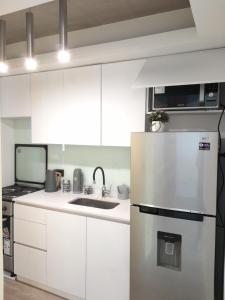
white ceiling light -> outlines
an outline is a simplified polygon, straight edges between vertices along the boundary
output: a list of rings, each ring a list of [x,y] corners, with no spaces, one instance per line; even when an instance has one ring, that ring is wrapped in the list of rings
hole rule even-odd
[[[68,37],[67,24],[67,0],[59,0],[59,40],[60,48],[58,54],[58,58],[59,62],[64,63],[66,63],[70,61],[70,54],[67,48],[68,44],[68,40],[67,35]]]
[[[6,22],[4,20],[0,20],[0,73],[7,73],[8,69],[8,66],[6,62],[5,63],[6,55]]]
[[[33,24],[33,13],[31,12],[27,12],[26,15],[26,27],[27,45],[27,56],[25,60],[25,66],[27,70],[31,71],[35,71],[37,69],[38,63],[37,65],[37,61],[34,57],[34,43]]]

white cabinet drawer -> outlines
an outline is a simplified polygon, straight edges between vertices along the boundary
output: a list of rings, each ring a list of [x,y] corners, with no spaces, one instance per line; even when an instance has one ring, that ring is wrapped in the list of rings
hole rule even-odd
[[[46,225],[30,222],[18,219],[14,219],[14,238],[15,242],[33,247],[44,250],[46,250]]]
[[[15,274],[19,276],[39,283],[46,284],[46,254],[44,251],[38,250],[24,246],[16,244],[14,246],[14,256]]]
[[[15,204],[14,211],[14,215],[15,219],[20,219],[22,220],[29,221],[42,224],[47,224],[47,214],[45,209],[42,209],[34,207],[19,204]]]

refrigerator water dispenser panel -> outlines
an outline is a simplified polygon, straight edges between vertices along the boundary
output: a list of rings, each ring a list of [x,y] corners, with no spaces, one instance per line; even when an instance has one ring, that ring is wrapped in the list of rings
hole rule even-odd
[[[157,234],[157,265],[163,267],[178,271],[181,271],[181,247],[182,239],[181,235],[179,235],[171,233],[162,232],[158,231]]]

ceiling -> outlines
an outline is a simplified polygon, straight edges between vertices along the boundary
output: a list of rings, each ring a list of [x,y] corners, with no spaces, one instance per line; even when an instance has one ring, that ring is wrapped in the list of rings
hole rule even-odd
[[[0,11],[0,16],[7,14],[27,8],[42,4],[43,3],[49,2],[53,0],[15,0],[11,1],[7,0],[1,0]]]
[[[71,31],[98,26],[150,15],[190,7],[189,0],[68,0],[68,30]],[[32,11],[34,14],[35,22],[35,38],[56,34],[58,31],[58,0],[32,7]],[[20,11],[6,15],[3,17],[7,22],[7,45],[25,40],[25,14],[26,10],[22,10]]]

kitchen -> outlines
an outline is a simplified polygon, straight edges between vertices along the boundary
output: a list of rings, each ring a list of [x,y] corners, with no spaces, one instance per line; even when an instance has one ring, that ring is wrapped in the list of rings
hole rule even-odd
[[[159,92],[154,92],[154,103],[151,102],[152,91],[157,91],[157,87],[188,85],[193,89],[193,85],[201,84],[200,89],[206,95],[217,95],[213,89],[208,92],[209,83],[221,83],[225,81],[223,28],[216,22],[208,28],[207,10],[221,21],[223,15],[222,4],[215,8],[210,0],[203,10],[199,1],[169,1],[168,7],[162,1],[133,1],[133,8],[125,1],[107,5],[98,0],[95,8],[85,8],[75,1],[37,1],[33,7],[22,6],[10,11],[6,4],[1,13],[7,25],[7,60],[1,61],[8,66],[7,74],[1,74],[0,85],[1,110],[2,186],[6,188],[16,183],[32,185],[43,184],[48,178],[45,170],[64,170],[64,189],[70,188],[72,192],[55,191],[45,192],[47,183],[45,189],[27,194],[8,195],[14,199],[13,226],[13,271],[5,275],[5,299],[15,299],[13,288],[17,289],[17,297],[25,300],[25,291],[42,299],[62,297],[68,299],[112,300],[143,299],[151,297],[162,300],[165,295],[137,294],[132,290],[133,274],[130,282],[130,249],[132,267],[132,240],[130,245],[130,199],[127,195],[129,186],[131,203],[137,205],[132,195],[134,172],[132,154],[137,144],[131,147],[131,132],[147,132],[151,130],[149,118]],[[179,132],[205,132],[218,131],[218,125],[223,112],[223,84],[217,86],[220,95],[208,104],[206,96],[199,106],[186,109],[166,109],[170,119],[164,130],[172,135]],[[17,155],[26,153],[25,146],[45,146],[41,175],[40,166],[34,158],[29,164],[29,156],[25,156],[23,162],[19,164]],[[206,289],[200,289],[198,299],[213,299],[212,277],[215,269],[210,264],[210,283]],[[82,169],[82,194],[74,190],[74,169]],[[61,47],[69,50],[70,60],[59,64],[56,51]],[[209,152],[201,149],[204,156],[215,152],[216,143],[210,135],[210,142],[200,140],[206,148],[208,142],[211,148]],[[31,59],[26,67],[38,69],[28,70],[23,66],[25,56]],[[219,128],[223,139],[225,124],[222,118]],[[121,200],[118,187],[125,189],[125,198]],[[215,161],[211,169],[214,173],[217,158],[213,157],[209,160]],[[199,206],[189,209],[193,211],[205,211]],[[93,207],[94,200],[99,201],[96,205],[103,205],[105,208]],[[173,206],[171,202],[166,207],[185,209],[186,207]],[[171,297],[181,299],[177,290]],[[206,214],[215,215],[214,206]],[[220,292],[214,299],[223,299]],[[118,206],[106,210],[109,204]],[[217,276],[222,281],[221,269]],[[70,202],[80,200],[82,205]],[[135,278],[135,284],[144,284]],[[196,98],[202,99],[195,89]],[[214,182],[211,189],[216,195]],[[189,299],[195,299],[196,295],[189,295]],[[103,168],[104,175],[100,169],[94,170],[99,166]],[[160,277],[154,288],[162,281]],[[183,284],[189,286],[188,278]],[[200,280],[200,286],[207,283]],[[34,43],[33,29],[36,35]],[[187,145],[189,149],[194,141]],[[76,7],[80,14],[76,15]]]

